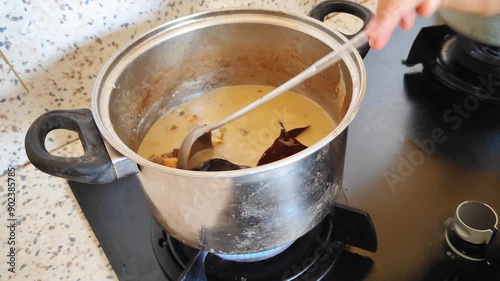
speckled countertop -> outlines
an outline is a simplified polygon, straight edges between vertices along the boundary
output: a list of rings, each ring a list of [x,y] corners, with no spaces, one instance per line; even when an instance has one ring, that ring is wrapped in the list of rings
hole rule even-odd
[[[16,208],[13,218],[17,218],[16,235],[16,274],[8,272],[7,255],[10,247],[7,243],[9,232],[4,226],[0,232],[0,280],[118,280],[65,180],[44,174],[29,164],[24,151],[24,137],[27,129],[34,119],[46,111],[57,109],[89,108],[94,81],[103,65],[120,46],[148,30],[174,18],[203,10],[226,7],[260,7],[283,10],[288,12],[304,14],[320,1],[296,1],[274,0],[248,1],[225,0],[187,1],[147,0],[138,1],[128,0],[50,0],[0,0],[0,7],[0,108],[0,200],[2,207],[0,218],[3,226],[8,220],[7,203],[8,168],[15,168],[16,194]],[[47,147],[52,153],[64,156],[74,156],[83,153],[76,134],[66,131],[55,131],[48,136]],[[330,21],[342,30],[352,30],[360,26],[349,17],[335,16]],[[377,0],[358,1],[374,9]]]

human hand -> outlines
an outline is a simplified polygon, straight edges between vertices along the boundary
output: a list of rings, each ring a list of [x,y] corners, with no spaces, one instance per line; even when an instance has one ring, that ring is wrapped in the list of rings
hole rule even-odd
[[[379,0],[377,10],[377,14],[367,28],[367,32],[370,39],[370,46],[375,49],[380,49],[384,47],[389,40],[392,33],[399,23],[402,30],[409,30],[413,25],[417,14],[423,17],[429,17],[440,8],[446,8],[489,16],[500,14],[500,0],[477,0],[473,1],[469,0]]]

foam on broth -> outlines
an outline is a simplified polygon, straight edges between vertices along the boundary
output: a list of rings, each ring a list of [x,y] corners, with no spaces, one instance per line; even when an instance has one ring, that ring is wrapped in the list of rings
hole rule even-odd
[[[270,147],[280,133],[280,128],[278,120],[282,121],[287,130],[309,126],[307,130],[297,137],[298,141],[309,147],[330,133],[336,125],[332,118],[317,103],[302,95],[292,91],[288,91],[257,109],[217,130],[212,133],[212,140],[215,145],[213,149],[203,151],[191,160],[190,166],[196,166],[212,158],[222,158],[239,165],[256,166],[258,161],[266,149]],[[170,110],[155,122],[146,135],[139,148],[138,154],[147,159],[167,153],[179,148],[185,136],[194,128],[203,124],[211,124],[224,118],[256,100],[275,88],[268,86],[244,85],[222,87],[186,102]]]

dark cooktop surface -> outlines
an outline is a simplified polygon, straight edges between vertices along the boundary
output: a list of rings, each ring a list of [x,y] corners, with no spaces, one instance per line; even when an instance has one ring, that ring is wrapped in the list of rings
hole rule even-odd
[[[483,201],[500,213],[500,111],[498,107],[476,103],[462,96],[454,95],[440,85],[430,76],[421,71],[421,67],[408,68],[400,62],[405,59],[420,28],[429,22],[420,22],[418,26],[408,33],[396,32],[389,46],[382,51],[371,51],[365,59],[368,78],[368,85],[365,101],[357,117],[349,128],[344,187],[349,206],[367,211],[371,215],[378,237],[378,249],[376,253],[358,251],[373,260],[372,270],[364,280],[398,281],[403,280],[500,280],[498,261],[476,264],[464,262],[447,248],[445,240],[446,225],[460,203],[469,200]],[[70,183],[74,193],[120,280],[162,281],[167,280],[159,265],[153,252],[151,238],[151,215],[141,192],[138,180],[134,176],[113,184],[98,186]],[[458,278],[456,272],[469,271],[488,273],[488,275],[462,275]]]

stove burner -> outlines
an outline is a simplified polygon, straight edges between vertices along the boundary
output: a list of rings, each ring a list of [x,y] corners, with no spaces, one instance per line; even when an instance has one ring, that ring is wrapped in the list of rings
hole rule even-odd
[[[439,82],[453,91],[455,95],[459,95],[463,97],[475,96],[478,100],[490,103],[500,104],[500,49],[493,47],[480,44],[457,34],[445,26],[432,26],[434,27],[423,28],[414,42],[406,63],[409,67],[417,64],[422,63],[424,67],[424,71],[428,73]]]
[[[234,255],[223,255],[210,253],[206,256],[205,263],[206,281],[227,281],[242,280],[248,281],[289,280],[363,280],[365,275],[369,272],[373,263],[371,259],[350,252],[346,250],[348,246],[342,241],[348,241],[352,245],[372,251],[376,250],[376,238],[371,221],[366,213],[345,206],[336,208],[339,216],[329,216],[321,223],[308,233],[289,245],[285,245],[273,250],[251,255],[240,255],[235,259]],[[178,280],[184,270],[199,251],[183,244],[169,235],[153,220],[151,232],[154,252],[162,269],[167,277],[173,281]],[[347,230],[334,232],[335,226]],[[354,222],[350,225],[346,225],[343,221]],[[372,230],[367,230],[367,225]],[[361,231],[363,235],[359,235]]]
[[[295,280],[300,276],[316,274],[318,278],[328,273],[346,246],[343,243],[325,242],[331,240],[332,230],[332,225],[330,220],[326,220],[306,235],[300,238],[281,253],[274,256],[268,259],[254,262],[240,262],[223,259],[221,256],[213,254],[207,255],[205,266],[208,280],[226,281],[239,280],[255,281],[266,280]],[[163,231],[161,235],[166,238],[163,244],[163,251],[173,255],[177,263],[184,269],[191,259],[198,251],[181,243]],[[307,273],[314,265],[316,265],[315,272]],[[330,261],[321,263],[317,261],[321,258]],[[164,271],[168,274],[170,267],[163,267]]]
[[[257,253],[247,254],[218,254],[216,255],[223,259],[236,262],[255,262],[265,260],[273,257],[283,252],[284,251],[293,244],[294,241],[291,242],[281,246],[274,249],[269,250]]]
[[[500,53],[498,48],[493,47],[480,44],[462,36],[458,35],[454,41],[455,46],[453,46],[451,56],[456,58],[459,63],[466,68],[478,74],[485,76],[491,76],[497,79],[500,79]]]
[[[470,48],[469,43],[461,43],[464,39],[459,36],[447,38],[444,43],[438,58],[435,62],[423,65],[425,68],[431,72],[435,78],[445,85],[458,93],[466,94],[466,96],[473,95],[485,101],[500,103],[500,80],[496,77],[500,77],[500,65],[496,66],[484,63],[489,56],[481,52],[470,51],[464,52]],[[491,62],[496,61],[492,59]]]
[[[491,56],[500,58],[500,48],[498,47],[494,47],[483,45],[479,45],[479,47],[480,51]]]

